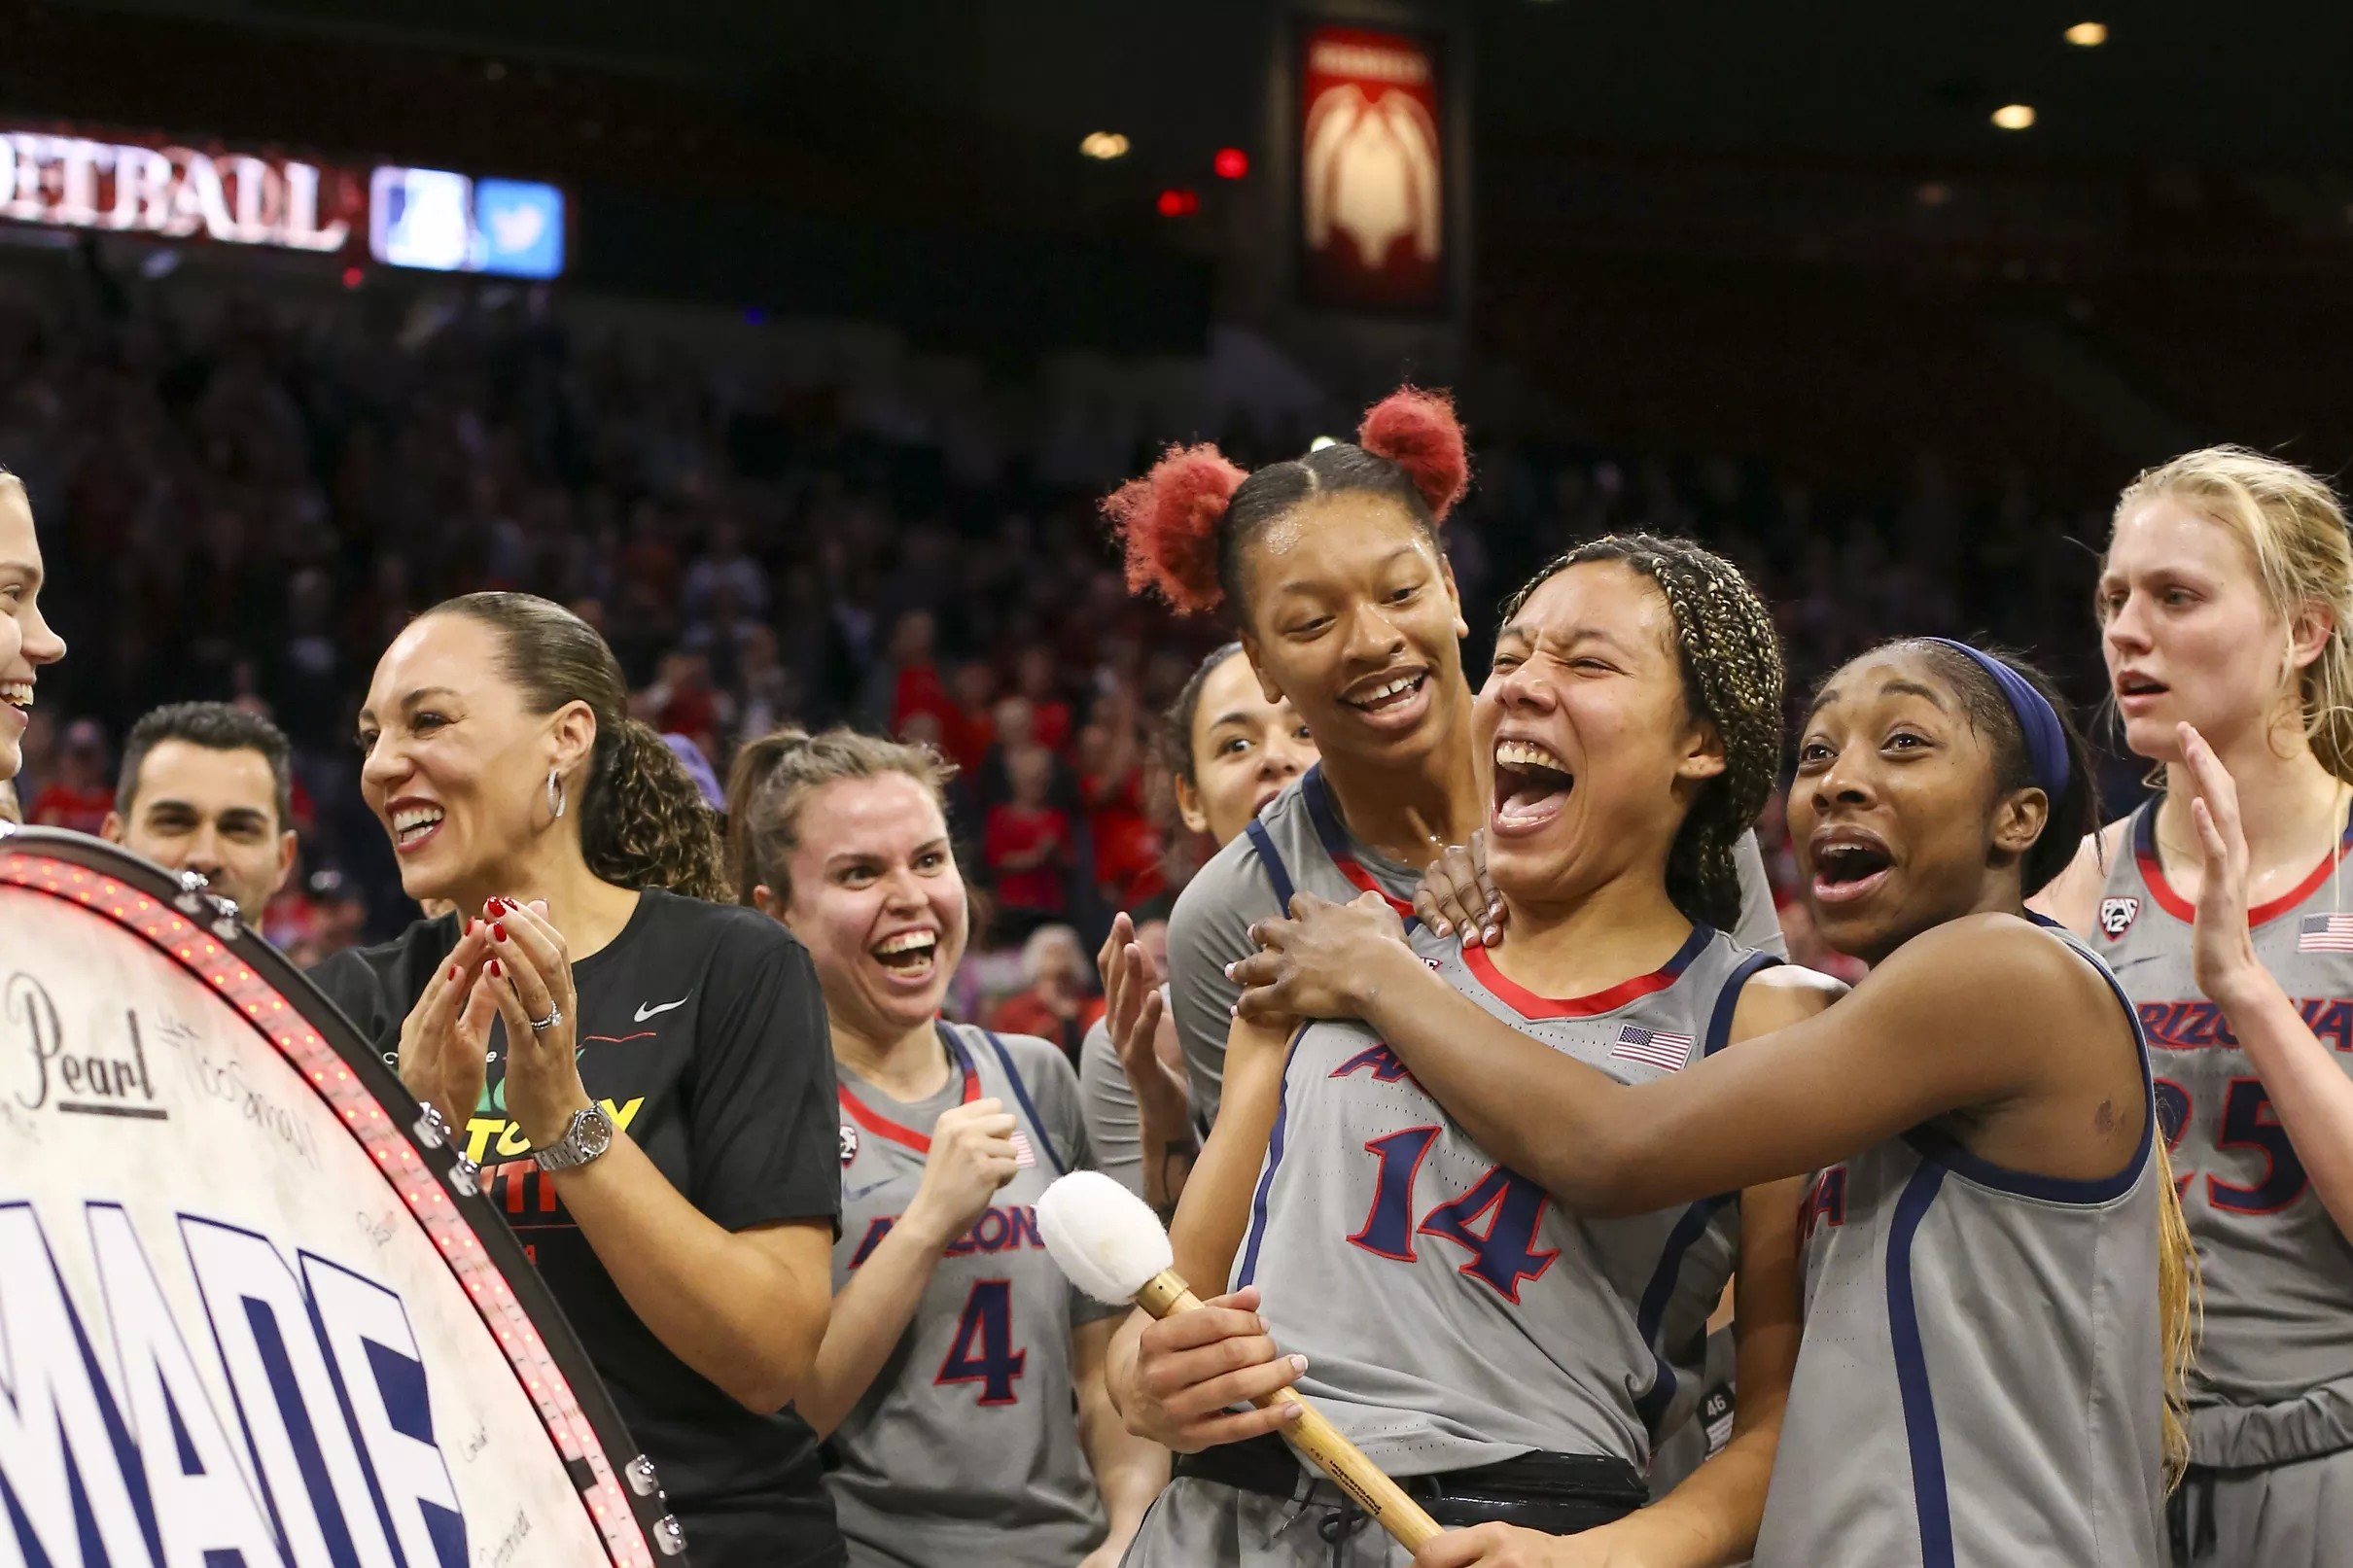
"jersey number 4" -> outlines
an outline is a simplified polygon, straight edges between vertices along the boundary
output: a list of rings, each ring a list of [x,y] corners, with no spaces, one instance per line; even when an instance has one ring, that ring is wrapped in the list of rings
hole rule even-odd
[[[2251,1187],[2226,1182],[2209,1172],[2206,1177],[2209,1203],[2226,1212],[2254,1215],[2279,1212],[2304,1194],[2307,1175],[2258,1077],[2236,1077],[2227,1088],[2215,1143],[2216,1148],[2252,1147],[2262,1152],[2265,1162],[2265,1175]],[[2160,1078],[2155,1084],[2160,1119],[2170,1150],[2178,1147],[2195,1110],[2189,1091],[2173,1081]],[[2185,1188],[2193,1175],[2177,1172],[2177,1184]]]
[[[1415,1225],[1413,1187],[1422,1161],[1443,1129],[1421,1126],[1368,1141],[1364,1147],[1378,1158],[1377,1190],[1364,1226],[1349,1237],[1352,1243],[1387,1259],[1415,1261],[1414,1236],[1430,1235],[1459,1244],[1470,1254],[1458,1272],[1482,1280],[1509,1302],[1519,1304],[1521,1282],[1539,1277],[1558,1256],[1558,1249],[1536,1250],[1533,1240],[1549,1196],[1543,1190],[1501,1165],[1493,1166],[1463,1195],[1433,1207]]]
[[[935,1385],[975,1382],[982,1384],[978,1405],[997,1406],[1017,1403],[1014,1381],[1023,1375],[1027,1350],[1012,1348],[1010,1282],[1004,1279],[976,1280],[963,1308],[952,1343],[935,1378]]]

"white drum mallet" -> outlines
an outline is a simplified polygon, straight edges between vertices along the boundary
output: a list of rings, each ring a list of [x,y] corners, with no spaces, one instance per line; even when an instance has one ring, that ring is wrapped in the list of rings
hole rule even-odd
[[[1107,1304],[1133,1303],[1157,1319],[1199,1308],[1204,1305],[1173,1268],[1173,1248],[1164,1227],[1146,1203],[1112,1178],[1097,1171],[1076,1171],[1055,1180],[1036,1202],[1036,1212],[1043,1243],[1058,1266],[1077,1288]],[[1308,1402],[1286,1387],[1254,1402],[1261,1407],[1295,1403],[1300,1412],[1284,1434],[1369,1516],[1411,1551],[1442,1532],[1430,1516]]]

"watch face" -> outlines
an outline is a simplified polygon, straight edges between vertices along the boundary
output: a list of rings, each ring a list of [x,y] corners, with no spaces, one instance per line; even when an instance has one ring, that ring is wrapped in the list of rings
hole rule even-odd
[[[592,1159],[607,1152],[613,1140],[615,1130],[611,1117],[600,1107],[593,1107],[581,1116],[576,1130],[576,1134],[582,1158]]]

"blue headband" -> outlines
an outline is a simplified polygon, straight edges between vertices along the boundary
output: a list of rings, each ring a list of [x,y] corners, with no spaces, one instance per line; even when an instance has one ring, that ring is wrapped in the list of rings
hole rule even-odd
[[[2033,782],[2045,791],[2055,811],[2072,776],[2064,727],[2051,703],[2032,683],[2006,662],[1965,644],[1942,637],[1923,640],[1951,648],[1969,657],[1991,677],[2016,716],[2027,750]]]

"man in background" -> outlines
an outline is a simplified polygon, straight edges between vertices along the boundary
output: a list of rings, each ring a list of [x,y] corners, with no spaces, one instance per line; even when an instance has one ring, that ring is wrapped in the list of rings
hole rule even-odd
[[[295,863],[298,837],[292,827],[292,784],[288,741],[270,720],[227,703],[192,702],[158,708],[140,718],[127,736],[114,802],[100,828],[101,836],[174,871],[196,871],[205,877],[212,892],[233,900],[245,924],[259,931],[268,902],[286,881]]]

